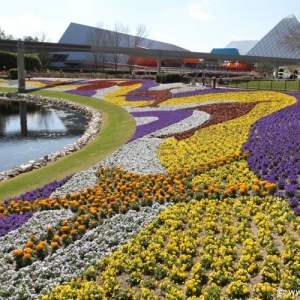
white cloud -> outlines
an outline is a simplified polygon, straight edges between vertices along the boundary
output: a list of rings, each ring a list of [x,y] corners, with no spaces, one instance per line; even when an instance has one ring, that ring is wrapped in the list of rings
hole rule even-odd
[[[208,2],[206,1],[201,1],[201,2],[189,4],[187,8],[188,10],[188,15],[192,17],[193,18],[200,20],[207,20],[212,19],[213,15],[208,9]]]
[[[39,32],[40,28],[44,28],[43,20],[35,15],[30,13],[26,14],[24,14],[14,19],[7,17],[5,17],[1,18],[1,22],[3,27],[3,29],[7,35],[11,35],[15,38],[21,38],[21,39],[25,36],[35,36],[37,32]]]
[[[155,40],[164,42],[169,43],[174,43],[174,40],[176,40],[176,35],[168,33],[161,31],[156,31],[155,33],[154,31],[151,38]]]

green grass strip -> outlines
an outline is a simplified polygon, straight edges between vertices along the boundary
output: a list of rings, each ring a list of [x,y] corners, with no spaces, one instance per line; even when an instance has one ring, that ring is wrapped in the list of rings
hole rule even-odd
[[[294,80],[255,80],[247,82],[235,83],[231,83],[229,79],[227,87],[231,87],[238,88],[255,89],[259,90],[260,89],[274,90],[283,91],[300,91],[300,81],[298,80],[292,81]]]
[[[94,140],[82,149],[56,161],[48,164],[48,165],[39,169],[19,175],[14,178],[0,182],[0,202],[8,198],[15,197],[23,193],[43,186],[55,180],[60,180],[69,175],[85,170],[99,162],[122,146],[135,132],[135,119],[124,109],[101,100],[97,100],[93,98],[81,96],[60,92],[41,90],[34,92],[30,92],[27,94],[36,94],[47,97],[60,98],[97,109],[102,112],[102,118],[101,129]],[[16,89],[0,88],[1,92],[16,92]]]

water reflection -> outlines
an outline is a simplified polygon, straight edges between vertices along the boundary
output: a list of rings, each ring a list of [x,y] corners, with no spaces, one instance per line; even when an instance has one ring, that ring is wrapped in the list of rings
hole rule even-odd
[[[0,172],[11,169],[15,166],[25,163],[29,160],[33,160],[59,150],[68,144],[73,143],[84,133],[85,127],[87,120],[80,114],[76,112],[54,107],[38,105],[24,101],[10,100],[2,100],[0,102]]]

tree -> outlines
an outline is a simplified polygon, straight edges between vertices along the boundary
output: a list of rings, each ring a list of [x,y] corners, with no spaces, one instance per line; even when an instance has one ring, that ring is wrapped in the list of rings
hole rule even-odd
[[[37,37],[28,36],[24,36],[23,39],[23,41],[30,42],[38,42],[39,41]]]
[[[274,68],[270,62],[267,61],[263,61],[258,63],[253,67],[255,67],[255,71],[261,76],[264,76],[265,74],[272,73]]]
[[[0,40],[5,39],[5,33],[0,27]]]
[[[146,48],[150,48],[152,43],[150,41],[146,43],[145,42],[147,35],[148,35],[146,25],[142,24],[139,24],[136,28],[135,34],[130,36],[129,32],[130,32],[129,26],[125,28],[125,47],[132,48],[134,48],[142,46]],[[130,57],[131,56],[125,55],[125,58],[129,67],[130,74],[133,70],[133,62]]]
[[[108,31],[108,45],[114,47],[121,47],[122,43],[122,38],[126,29],[121,23],[115,23],[113,29]],[[119,59],[120,55],[118,54],[112,54],[113,64],[114,62],[114,68],[116,72],[118,68]]]
[[[15,38],[11,35],[7,35],[9,36],[5,35],[4,29],[3,31],[1,28],[0,26],[0,40],[12,40]]]
[[[124,26],[120,23],[115,23],[113,30],[102,29],[102,24],[98,24],[96,28],[95,27],[91,27],[88,32],[86,38],[86,43],[89,45],[101,46],[124,47],[133,48],[139,46],[150,47],[152,43],[144,43],[147,35],[146,30],[146,25],[138,25],[136,29],[135,35],[129,34],[130,30],[128,26]],[[106,59],[108,56],[107,54],[99,53],[93,53],[89,55],[89,58],[92,54],[92,58],[94,62],[95,69],[96,71],[100,63],[105,66]],[[113,60],[115,71],[117,71],[117,68],[120,61],[120,54],[111,54],[110,56]],[[133,65],[128,55],[123,55],[129,67],[130,72],[132,73]]]
[[[51,52],[45,52],[44,50],[40,50],[36,53],[41,63],[42,68],[47,68],[49,64],[51,57]],[[29,42],[46,42],[47,38],[47,37],[46,33],[42,32],[40,33],[38,33],[37,36],[34,37],[30,36],[24,36],[23,39],[24,41]]]
[[[86,44],[96,46],[107,46],[108,36],[108,35],[107,31],[101,28],[103,24],[99,23],[96,27],[92,27],[88,30],[86,38]],[[104,70],[105,61],[106,53],[94,52],[93,53],[89,53],[88,55],[89,59],[91,56],[94,63],[95,73],[98,69],[101,64]]]

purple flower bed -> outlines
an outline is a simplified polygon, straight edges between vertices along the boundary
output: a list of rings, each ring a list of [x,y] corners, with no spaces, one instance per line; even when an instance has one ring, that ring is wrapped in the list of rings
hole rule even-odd
[[[199,95],[211,94],[220,93],[237,92],[241,92],[241,90],[223,89],[214,89],[210,88],[212,89],[201,89],[190,91],[189,91],[178,93],[173,94],[172,98],[179,98],[192,96]]]
[[[141,96],[134,96],[135,93],[146,91],[153,87],[155,87],[159,85],[160,84],[153,82],[155,81],[149,80],[143,79],[145,80],[140,80],[138,81],[142,83],[142,86],[139,88],[133,91],[129,92],[126,96],[126,101],[137,101],[152,100],[152,98],[151,97]]]
[[[53,191],[60,187],[68,181],[74,175],[70,175],[59,181],[54,181],[48,184],[47,184],[40,188],[38,188],[32,191],[27,192],[17,197],[4,200],[5,205],[9,204],[9,202],[13,200],[16,201],[28,201],[32,202],[37,199],[47,198],[51,195]]]
[[[4,216],[0,218],[0,237],[1,237],[14,230],[15,230],[21,226],[25,223],[32,217],[33,213],[31,212],[26,212],[22,214],[19,214],[15,213],[8,215]]]
[[[53,83],[53,81],[51,80],[46,79],[42,79],[34,80],[34,79],[31,81],[35,81],[45,84]]]
[[[96,94],[96,91],[94,90],[82,90],[75,89],[66,91],[66,92],[73,94],[84,96],[91,97]]]
[[[300,102],[300,93],[291,93],[298,101],[296,104],[285,108],[271,115],[264,117],[253,124],[247,142],[243,145],[242,150],[249,151],[248,162],[250,169],[254,171],[261,179],[271,181],[277,184],[281,191],[276,195],[289,198],[289,203],[294,208],[295,213],[300,212],[299,202],[300,198],[300,187],[299,183],[300,169]]]
[[[6,205],[13,200],[16,201],[28,201],[32,202],[37,199],[48,198],[52,193],[54,191],[61,186],[70,179],[74,175],[70,175],[59,181],[54,181],[42,187],[29,192],[24,193],[17,197],[4,200],[5,205]],[[26,213],[18,214],[14,213],[9,215],[4,216],[0,218],[0,237],[5,235],[10,232],[18,228],[28,221],[32,216],[32,212],[24,212]]]
[[[165,111],[154,111],[136,112],[132,112],[133,117],[156,117],[159,119],[150,123],[137,126],[135,133],[128,142],[130,142],[151,133],[155,132],[155,131],[171,125],[191,116],[194,110],[190,109],[179,109],[181,110]]]

